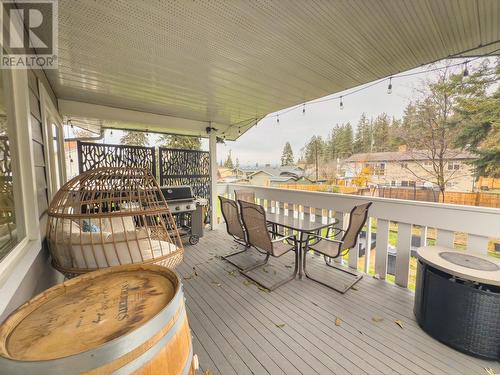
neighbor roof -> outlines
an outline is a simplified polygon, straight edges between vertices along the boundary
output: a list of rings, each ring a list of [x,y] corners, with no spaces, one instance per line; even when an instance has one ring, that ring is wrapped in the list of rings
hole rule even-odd
[[[365,153],[354,154],[345,160],[345,162],[371,162],[394,161],[401,161],[424,160],[430,160],[428,152],[420,151],[411,151],[401,152],[397,151],[395,152],[387,152]],[[445,155],[445,159],[455,160],[468,159],[474,159],[474,156],[470,152],[457,150],[450,150]]]

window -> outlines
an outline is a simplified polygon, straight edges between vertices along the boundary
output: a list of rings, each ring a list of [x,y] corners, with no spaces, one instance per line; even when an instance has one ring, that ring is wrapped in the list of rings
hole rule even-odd
[[[18,218],[23,215],[16,215],[16,208],[19,209],[16,205],[20,193],[16,177],[13,170],[12,143],[8,123],[8,117],[6,99],[7,95],[2,75],[0,75],[0,262],[8,254],[23,237],[22,230],[23,226],[18,224]]]
[[[408,181],[408,186],[413,187],[417,186],[416,185],[416,181]]]
[[[401,163],[401,168],[406,169],[408,168],[408,163]]]
[[[460,168],[460,162],[454,161],[456,162],[448,162],[448,170],[459,170]]]
[[[391,181],[391,186],[396,186],[396,181],[394,180]]]
[[[61,157],[62,153],[61,146],[61,141],[60,128],[56,124],[52,123],[50,125],[52,137],[52,144],[50,150],[51,154],[51,158],[50,162],[53,169],[52,177],[53,181],[53,192],[55,192],[61,187],[62,183],[62,172]]]
[[[385,175],[385,163],[379,163],[375,165],[374,172],[375,175],[381,176]]]
[[[432,161],[424,161],[424,166],[432,166],[433,165]]]
[[[407,187],[409,186],[409,182],[407,181],[401,181],[401,187]]]

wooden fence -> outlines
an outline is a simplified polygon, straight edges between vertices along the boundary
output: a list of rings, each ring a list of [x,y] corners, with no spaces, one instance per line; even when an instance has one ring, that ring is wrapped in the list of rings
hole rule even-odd
[[[496,178],[480,177],[477,186],[480,189],[488,189],[490,190],[495,189],[499,189],[500,191],[500,178]]]
[[[338,193],[380,197],[409,200],[432,202],[439,202],[440,198],[439,191],[428,189],[400,188],[364,188],[362,189],[354,187],[339,186],[324,184],[314,184],[310,185],[296,184],[281,184],[279,188],[298,190],[324,192],[338,192]],[[445,192],[445,196],[444,203],[474,206],[478,206],[500,208],[500,194],[496,193],[480,192]]]

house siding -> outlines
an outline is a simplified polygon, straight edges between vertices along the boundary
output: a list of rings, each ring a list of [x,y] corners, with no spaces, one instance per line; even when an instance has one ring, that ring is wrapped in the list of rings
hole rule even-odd
[[[419,163],[408,161],[384,161],[380,162],[347,162],[345,166],[346,175],[353,177],[360,174],[365,164],[369,164],[372,170],[382,162],[385,166],[384,175],[379,175],[372,173],[369,177],[369,182],[374,184],[383,185],[390,185],[393,181],[398,185],[405,181],[408,182],[412,181],[419,185],[423,185],[425,182],[433,180],[432,175],[423,170]],[[450,176],[452,172],[454,176],[450,179],[449,184],[446,188],[447,191],[464,192],[471,192],[474,188],[473,168],[464,160],[454,160],[453,163],[459,163],[459,170],[448,171],[446,164],[445,169],[445,175]],[[406,168],[401,165],[406,163]],[[414,171],[414,175],[410,170]]]
[[[63,280],[63,276],[50,265],[50,257],[45,238],[48,215],[48,188],[45,158],[45,144],[43,135],[41,109],[38,86],[38,82],[47,82],[42,73],[28,70],[28,85],[27,89],[29,97],[30,123],[24,126],[31,126],[33,153],[32,162],[35,170],[36,182],[36,194],[39,217],[39,227],[42,246],[32,253],[28,253],[15,265],[10,277],[18,278],[20,273],[24,273],[19,282],[11,282],[16,291],[0,313],[0,322],[4,320],[11,312],[37,294]],[[49,85],[43,84],[55,104],[55,98]],[[9,280],[5,282],[10,285]]]

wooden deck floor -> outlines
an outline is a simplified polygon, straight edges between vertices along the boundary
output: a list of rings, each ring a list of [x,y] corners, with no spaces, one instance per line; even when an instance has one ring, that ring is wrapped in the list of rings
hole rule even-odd
[[[212,374],[309,374],[487,374],[488,367],[500,374],[500,363],[479,360],[449,348],[430,337],[419,328],[413,316],[413,294],[409,291],[385,282],[366,276],[357,284],[357,289],[342,295],[309,280],[295,280],[272,292],[267,292],[250,283],[231,265],[217,257],[239,248],[223,230],[208,231],[197,246],[186,246],[185,261],[177,268],[183,279],[189,321],[193,333],[194,351],[199,357],[202,375],[207,370]],[[258,275],[269,280],[277,278],[288,272],[293,261],[293,254],[281,260],[272,260],[270,266],[258,271]],[[332,270],[327,270],[319,257],[311,261],[311,270],[331,274]],[[394,322],[401,321],[402,328]]]

